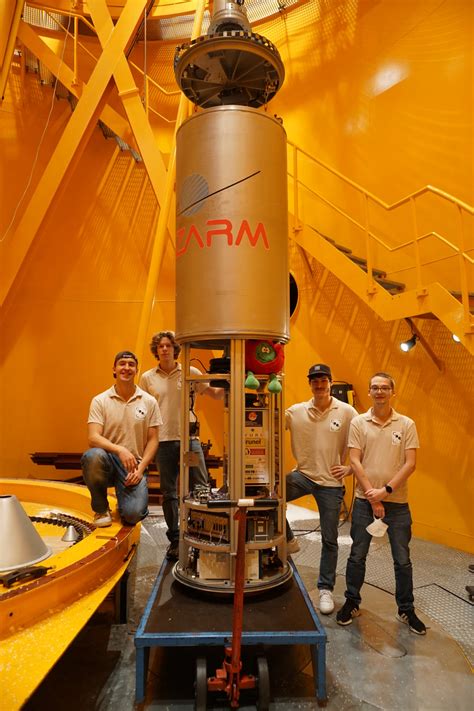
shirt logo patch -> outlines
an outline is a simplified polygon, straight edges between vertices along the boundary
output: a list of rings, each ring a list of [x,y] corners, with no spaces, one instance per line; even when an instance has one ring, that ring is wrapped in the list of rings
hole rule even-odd
[[[145,406],[143,405],[137,405],[135,409],[135,417],[136,419],[141,420],[145,419],[145,418],[147,414],[147,410]]]
[[[397,431],[393,431],[392,434],[392,445],[400,445],[402,440],[402,433]]]
[[[330,431],[335,432],[335,431],[339,431],[342,425],[341,421],[337,419],[334,418],[330,420]]]

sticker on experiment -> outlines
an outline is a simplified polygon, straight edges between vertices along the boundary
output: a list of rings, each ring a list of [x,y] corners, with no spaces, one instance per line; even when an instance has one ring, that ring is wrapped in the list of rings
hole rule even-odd
[[[392,433],[392,445],[400,445],[402,440],[402,433],[400,432],[395,431],[393,432]]]

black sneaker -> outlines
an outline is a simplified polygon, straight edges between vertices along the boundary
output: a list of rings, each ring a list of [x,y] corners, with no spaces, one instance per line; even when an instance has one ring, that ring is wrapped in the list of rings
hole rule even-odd
[[[175,541],[171,542],[166,552],[166,559],[172,561],[177,561],[179,558],[179,541]]]
[[[348,625],[352,623],[353,618],[359,616],[360,614],[358,605],[351,600],[346,598],[346,601],[341,609],[337,612],[336,619],[337,623],[341,625]]]
[[[426,635],[426,627],[424,623],[419,619],[415,613],[414,609],[407,611],[398,610],[397,619],[401,622],[408,625],[410,630],[411,631],[419,635]]]

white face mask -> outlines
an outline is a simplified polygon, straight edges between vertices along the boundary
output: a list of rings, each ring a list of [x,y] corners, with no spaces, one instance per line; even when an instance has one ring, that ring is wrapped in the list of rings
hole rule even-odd
[[[385,533],[389,526],[381,519],[374,519],[374,521],[366,527],[367,532],[373,536],[378,537],[382,537]]]

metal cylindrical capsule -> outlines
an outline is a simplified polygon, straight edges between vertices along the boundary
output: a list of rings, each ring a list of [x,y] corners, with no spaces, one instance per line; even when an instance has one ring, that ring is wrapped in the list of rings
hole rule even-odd
[[[194,115],[180,127],[177,137],[176,332],[181,342],[227,337],[251,338],[264,337],[286,342],[289,338],[288,234],[286,135],[280,122],[252,108],[236,106],[221,106]]]

